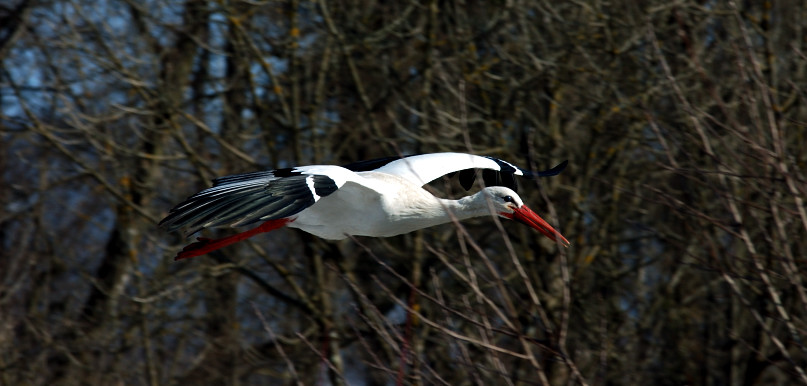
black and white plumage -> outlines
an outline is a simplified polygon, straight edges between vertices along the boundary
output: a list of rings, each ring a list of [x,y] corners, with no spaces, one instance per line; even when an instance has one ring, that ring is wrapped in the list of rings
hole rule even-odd
[[[566,167],[566,161],[549,170],[533,173],[496,158],[459,153],[435,153],[403,157],[391,157],[354,163],[343,166],[323,165],[303,166],[215,178],[213,186],[194,195],[172,209],[160,225],[171,231],[187,227],[192,233],[204,228],[245,226],[260,223],[258,227],[232,236],[216,240],[201,238],[178,254],[177,259],[198,256],[249,237],[285,226],[297,228],[325,239],[338,240],[351,236],[389,237],[448,222],[454,217],[460,220],[494,213],[524,223],[565,246],[570,245],[564,237],[525,205],[517,194],[515,175],[531,178],[556,175]],[[476,169],[481,169],[486,187],[476,194],[456,200],[440,199],[427,192],[422,186],[444,175],[458,173],[461,185],[468,191],[476,179]]]

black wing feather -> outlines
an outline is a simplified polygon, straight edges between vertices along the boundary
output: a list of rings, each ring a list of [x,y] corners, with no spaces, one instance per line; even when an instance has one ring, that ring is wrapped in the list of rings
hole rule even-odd
[[[533,178],[540,177],[548,177],[557,175],[563,171],[568,165],[568,160],[564,160],[564,161],[552,168],[543,171],[533,172],[535,173],[522,170],[525,177]]]
[[[550,169],[536,172],[531,172],[517,167],[504,161],[491,157],[485,157],[497,162],[502,170],[482,169],[482,176],[485,186],[502,186],[507,187],[516,192],[518,191],[518,184],[514,173],[519,169],[526,178],[533,178],[555,176],[564,170],[568,164],[567,160]],[[471,189],[476,178],[476,169],[464,169],[459,172],[459,180],[460,184],[466,191]]]
[[[221,177],[213,180],[214,186],[193,195],[172,209],[167,217],[159,223],[170,231],[186,227],[190,228],[190,234],[203,228],[210,227],[251,225],[257,222],[290,217],[315,204],[317,197],[324,197],[339,189],[332,179],[324,175],[305,174],[291,169],[278,169],[280,170],[248,173]],[[313,191],[306,178],[313,178]]]
[[[375,170],[384,166],[391,162],[399,160],[414,155],[409,155],[401,157],[397,156],[392,156],[350,163],[342,166],[343,167],[349,170],[356,172],[370,171]]]
[[[464,169],[459,172],[459,181],[461,186],[467,191],[471,189],[476,178],[476,169]]]

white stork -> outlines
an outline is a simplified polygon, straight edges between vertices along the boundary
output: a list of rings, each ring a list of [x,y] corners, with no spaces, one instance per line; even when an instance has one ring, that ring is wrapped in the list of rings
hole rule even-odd
[[[214,186],[195,194],[172,209],[159,225],[171,231],[188,226],[191,234],[204,228],[244,226],[262,222],[253,229],[220,239],[199,238],[177,254],[176,260],[202,255],[262,232],[267,232],[286,226],[299,229],[325,239],[340,240],[352,236],[389,237],[449,222],[454,218],[461,220],[493,214],[521,222],[539,231],[552,240],[568,247],[569,243],[563,236],[524,204],[516,192],[515,175],[533,178],[559,174],[566,166],[566,161],[551,169],[533,173],[496,158],[459,153],[436,153],[403,157],[391,157],[353,163],[345,166],[313,165],[234,175],[213,179]],[[476,178],[476,169],[483,169],[482,177],[487,187],[476,194],[455,200],[437,198],[421,187],[427,183],[447,174],[458,172],[461,185],[468,191]]]

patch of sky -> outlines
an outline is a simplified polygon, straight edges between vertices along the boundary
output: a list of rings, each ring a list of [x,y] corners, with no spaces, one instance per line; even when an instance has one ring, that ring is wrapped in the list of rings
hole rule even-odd
[[[262,101],[270,100],[270,95],[273,95],[272,86],[269,76],[265,72],[260,64],[255,62],[250,65],[250,71],[255,82],[258,86],[255,90],[256,98]]]
[[[628,286],[637,286],[645,288],[662,288],[669,279],[668,275],[660,269],[656,262],[657,258],[665,252],[664,242],[656,237],[641,237],[647,234],[647,230],[635,224],[627,227],[628,230],[619,236],[624,240],[632,240],[620,243],[618,247],[619,255],[623,265],[636,274],[627,276],[624,280],[629,280]],[[619,301],[620,308],[633,318],[640,318],[642,305],[650,303],[656,291],[650,290],[643,291],[630,291]]]
[[[636,299],[628,296],[626,296],[619,299],[618,303],[618,307],[624,314],[630,318],[635,322],[639,322],[640,313],[636,303]]]
[[[270,64],[275,75],[280,74],[287,73],[289,65],[289,60],[285,58],[281,58],[276,56],[270,56],[267,58],[265,58]]]
[[[172,43],[176,35],[174,32],[174,27],[182,25],[185,15],[187,11],[185,7],[186,2],[182,1],[147,0],[140,2],[135,2],[135,6],[143,10],[144,16],[153,19],[147,21],[150,28],[149,31],[154,39],[163,45],[168,45]]]
[[[42,98],[43,75],[41,67],[37,65],[39,58],[34,50],[20,47],[16,47],[11,50],[10,60],[5,61],[4,65],[5,73],[0,74],[0,94],[2,97],[2,112],[5,117],[13,117],[18,118],[24,116],[23,104],[21,99],[34,98]],[[31,102],[25,101],[26,104]]]
[[[588,210],[583,212],[582,220],[584,225],[586,225],[586,229],[591,229],[591,227],[597,220],[595,216]],[[585,205],[588,206],[588,203],[596,202],[597,198],[594,194],[589,194]]]
[[[221,12],[214,12],[209,17],[209,37],[210,39],[208,43],[207,49],[211,49],[215,55],[224,55],[226,45],[228,44],[228,39],[231,37],[230,26],[225,14]]]
[[[704,46],[708,47],[712,45],[716,40],[716,36],[719,32],[718,31],[723,28],[722,25],[722,18],[716,17],[712,17],[707,19],[706,31],[703,41]],[[703,3],[702,6],[706,11],[710,13],[714,10],[716,3],[714,0],[710,0]]]
[[[300,50],[305,50],[309,49],[316,44],[317,41],[321,40],[321,36],[317,34],[307,34],[300,37],[298,41]]]
[[[407,311],[399,304],[397,304],[389,310],[385,315],[385,318],[388,323],[395,325],[403,325],[406,321],[407,315]]]
[[[341,122],[341,118],[337,110],[332,110],[329,109],[322,111],[320,115],[324,120],[330,124],[337,124]]]
[[[223,111],[223,100],[220,98],[214,98],[204,103],[204,115],[195,117],[201,120],[213,132],[217,134],[221,134],[224,116],[221,112]],[[192,129],[196,129],[195,125],[191,125]]]

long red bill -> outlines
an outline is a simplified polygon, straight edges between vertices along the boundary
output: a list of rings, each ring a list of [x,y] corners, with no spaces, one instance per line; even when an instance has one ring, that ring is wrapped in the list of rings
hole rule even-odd
[[[570,243],[561,233],[556,230],[532,210],[525,205],[523,205],[519,208],[515,208],[513,213],[501,213],[506,217],[513,219],[537,230],[553,241],[560,242],[565,247],[569,247]]]

